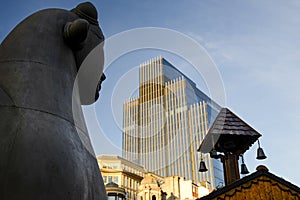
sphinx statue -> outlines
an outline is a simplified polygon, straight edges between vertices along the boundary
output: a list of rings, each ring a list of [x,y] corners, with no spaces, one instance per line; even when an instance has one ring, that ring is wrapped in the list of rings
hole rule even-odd
[[[103,73],[103,61],[96,67],[98,73],[90,74],[97,77],[100,85],[94,85],[92,98],[81,97],[81,91],[73,92],[74,84],[76,77],[81,65],[92,50],[103,43],[104,37],[97,20],[98,16],[96,8],[89,2],[80,4],[72,10],[58,9],[47,9],[39,11],[26,18],[11,31],[1,44],[0,51],[0,200],[7,200],[95,200],[102,200],[106,199],[105,189],[88,133],[81,108],[82,104],[92,104],[97,100],[101,84],[105,77]],[[103,58],[103,47],[98,56]],[[79,86],[83,93],[84,88]]]

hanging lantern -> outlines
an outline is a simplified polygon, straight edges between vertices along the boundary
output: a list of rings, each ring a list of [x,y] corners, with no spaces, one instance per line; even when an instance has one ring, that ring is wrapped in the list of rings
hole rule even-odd
[[[243,155],[241,155],[242,159],[241,170],[241,174],[248,174],[249,172],[247,168],[245,162],[244,164],[244,160]]]
[[[199,172],[205,172],[209,170],[207,169],[205,163],[202,158],[202,152],[201,155],[201,159],[200,163]]]
[[[263,150],[260,146],[260,143],[258,139],[258,144],[259,146],[257,150],[257,155],[256,159],[261,160],[262,160],[267,158]]]

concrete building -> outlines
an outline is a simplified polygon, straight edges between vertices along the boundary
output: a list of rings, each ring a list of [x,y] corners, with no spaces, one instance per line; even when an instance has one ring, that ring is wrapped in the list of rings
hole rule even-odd
[[[200,154],[196,151],[220,109],[220,107],[196,87],[196,84],[166,60],[161,57],[140,65],[139,74],[139,96],[124,103],[124,111],[122,155],[126,159],[144,166],[147,170],[164,177],[177,175],[183,177],[196,183],[201,182],[209,182],[212,189],[221,182],[223,184],[223,172],[222,164],[217,160],[213,160],[207,155],[202,155],[207,165],[208,172],[204,173],[198,173]]]
[[[101,156],[97,156],[97,159],[100,170],[105,184],[115,183],[116,184],[121,188],[123,188],[126,192],[126,199],[129,200],[136,200],[138,189],[139,184],[143,178],[147,173],[144,167],[141,166],[124,159],[122,157],[115,155],[99,155]]]
[[[125,200],[126,198],[126,192],[124,188],[120,187],[119,186],[119,185],[113,182],[111,182],[105,185],[107,197],[108,197],[108,200]]]
[[[199,185],[195,184],[192,180],[186,180],[182,177],[177,176],[163,177],[147,171],[142,166],[138,165],[116,155],[101,155],[97,157],[98,164],[104,181],[106,186],[106,190],[109,200],[123,200],[124,196],[128,200],[161,200],[165,199],[171,200],[172,198],[186,200],[194,200],[209,193],[208,185],[206,182]]]
[[[190,180],[184,180],[184,178],[177,176],[173,176],[167,177],[162,180],[156,179],[152,174],[148,174],[141,182],[138,192],[138,200],[194,200],[209,194],[209,189],[201,185],[199,186]]]

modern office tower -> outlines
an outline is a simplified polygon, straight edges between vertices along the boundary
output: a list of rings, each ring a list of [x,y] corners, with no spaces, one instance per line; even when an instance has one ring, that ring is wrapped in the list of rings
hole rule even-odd
[[[123,140],[122,153],[124,158],[144,166],[149,171],[165,177],[175,175],[184,177],[195,182],[209,182],[214,189],[219,183],[223,183],[222,165],[218,160],[212,159],[207,155],[202,155],[207,164],[208,172],[204,173],[199,173],[198,171],[201,154],[197,152],[197,149],[221,108],[206,95],[197,88],[195,83],[178,70],[166,60],[160,57],[140,65],[139,72],[139,96],[124,103],[123,118]]]

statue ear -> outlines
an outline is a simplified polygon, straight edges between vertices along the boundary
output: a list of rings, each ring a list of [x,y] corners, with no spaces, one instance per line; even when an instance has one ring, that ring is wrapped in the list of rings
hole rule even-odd
[[[78,49],[82,48],[83,45],[88,33],[89,28],[89,24],[87,20],[83,19],[77,19],[72,22],[70,22],[66,23],[64,27],[64,31],[63,35],[66,42],[70,47],[74,49]]]

